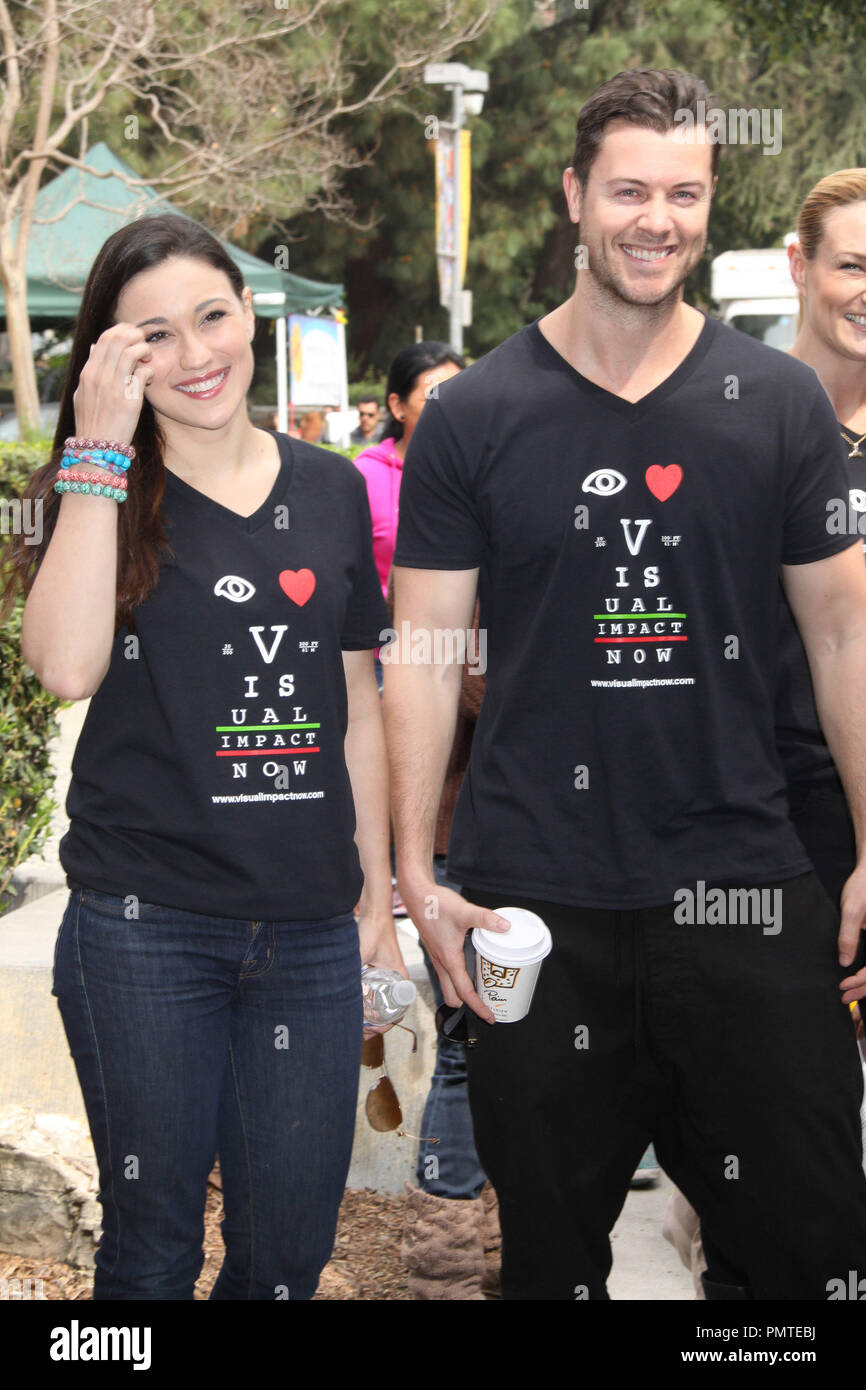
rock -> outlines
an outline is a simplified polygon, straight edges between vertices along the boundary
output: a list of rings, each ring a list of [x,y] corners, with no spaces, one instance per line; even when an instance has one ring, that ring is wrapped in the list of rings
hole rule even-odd
[[[101,1210],[97,1200],[98,1182],[96,1162],[86,1125],[61,1115],[35,1114],[25,1107],[17,1106],[0,1110],[0,1249],[33,1259],[58,1260],[78,1267],[91,1268],[101,1225]]]
[[[315,1297],[319,1299],[335,1300],[353,1300],[358,1298],[358,1288],[357,1281],[347,1272],[330,1262],[322,1272]]]

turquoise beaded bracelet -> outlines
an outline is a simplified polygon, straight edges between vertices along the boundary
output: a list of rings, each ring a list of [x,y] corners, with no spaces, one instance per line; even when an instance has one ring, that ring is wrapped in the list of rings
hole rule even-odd
[[[84,437],[68,437],[64,442],[64,448],[66,452],[76,452],[94,450],[102,450],[113,449],[131,461],[136,457],[136,449],[130,444],[126,445],[103,439],[96,439]]]
[[[88,461],[98,463],[101,459],[113,471],[127,472],[130,466],[130,460],[127,456],[110,449],[101,450],[97,449],[81,450],[74,454],[65,453],[60,462],[60,468],[67,468],[76,464]]]
[[[54,483],[54,491],[60,493],[72,492],[109,497],[119,503],[125,502],[127,498],[127,492],[107,485],[84,483],[66,480],[60,480]]]

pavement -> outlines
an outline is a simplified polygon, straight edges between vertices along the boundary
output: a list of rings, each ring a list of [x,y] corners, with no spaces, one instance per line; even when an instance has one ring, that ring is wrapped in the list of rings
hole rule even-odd
[[[86,1120],[83,1104],[51,987],[54,945],[66,902],[65,880],[56,853],[66,826],[64,806],[72,754],[87,709],[83,701],[60,712],[61,734],[51,751],[57,775],[56,792],[58,804],[43,857],[30,858],[16,873],[22,905],[0,918],[0,1042],[5,1062],[0,1072],[0,1106],[25,1105],[34,1111]],[[418,1050],[413,1055],[408,1034],[394,1029],[387,1042],[388,1071],[403,1107],[405,1135],[377,1133],[369,1127],[363,1110],[367,1091],[376,1074],[362,1072],[354,1148],[347,1186],[397,1192],[414,1176],[415,1146],[435,1050],[432,996],[414,926],[409,921],[397,924],[401,948],[420,995],[406,1020],[418,1035]],[[612,1299],[639,1301],[695,1300],[691,1276],[660,1232],[671,1183],[664,1175],[655,1187],[630,1191],[612,1235],[614,1264],[608,1287]]]

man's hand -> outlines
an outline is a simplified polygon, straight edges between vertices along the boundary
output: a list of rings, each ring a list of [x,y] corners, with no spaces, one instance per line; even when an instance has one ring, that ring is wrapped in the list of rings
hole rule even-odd
[[[362,965],[370,964],[397,971],[405,978],[409,977],[396,935],[392,912],[376,914],[359,911],[357,916],[361,959]],[[388,1031],[395,1025],[365,1025],[363,1034],[365,1038]]]
[[[859,864],[844,886],[841,899],[842,911],[841,925],[838,940],[840,966],[850,966],[855,959],[862,931],[866,926],[866,863]],[[842,1000],[845,1004],[866,997],[866,966],[858,972],[842,980],[839,987],[843,990]]]
[[[464,943],[467,932],[475,927],[504,932],[510,930],[510,923],[493,911],[471,903],[455,891],[441,886],[431,879],[409,883],[401,881],[398,866],[398,886],[411,918],[420,933],[437,973],[445,1002],[453,1008],[464,1002],[482,1019],[490,1023],[496,1022],[493,1013],[480,999],[465,968]]]

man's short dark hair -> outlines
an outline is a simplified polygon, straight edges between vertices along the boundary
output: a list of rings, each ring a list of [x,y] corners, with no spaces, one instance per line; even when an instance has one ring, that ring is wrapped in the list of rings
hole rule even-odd
[[[374,395],[363,395],[358,400],[357,405],[372,404],[379,408],[381,404],[379,398]]]
[[[706,113],[714,101],[703,80],[691,74],[675,70],[633,70],[621,72],[602,85],[583,105],[578,116],[575,148],[571,163],[581,188],[585,188],[591,167],[598,154],[607,123],[615,119],[624,119],[637,126],[665,133],[687,122],[683,115],[676,119],[678,113],[689,112],[695,124],[706,123]],[[718,141],[711,143],[711,172],[716,177],[721,148]]]

